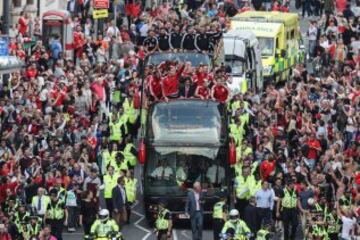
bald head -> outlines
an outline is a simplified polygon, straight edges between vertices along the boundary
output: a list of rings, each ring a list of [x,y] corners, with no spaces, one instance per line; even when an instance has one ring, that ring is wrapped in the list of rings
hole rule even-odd
[[[193,189],[197,192],[201,192],[201,186],[200,182],[196,181],[193,185]]]

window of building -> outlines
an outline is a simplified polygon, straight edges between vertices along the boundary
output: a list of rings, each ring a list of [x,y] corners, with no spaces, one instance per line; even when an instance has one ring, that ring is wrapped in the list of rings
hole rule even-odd
[[[34,4],[34,0],[27,0],[26,3],[27,5],[31,5]]]
[[[21,4],[22,0],[13,0],[13,6],[16,7],[21,7]]]

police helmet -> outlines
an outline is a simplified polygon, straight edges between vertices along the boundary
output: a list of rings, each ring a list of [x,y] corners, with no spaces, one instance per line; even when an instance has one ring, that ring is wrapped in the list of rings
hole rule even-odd
[[[99,220],[102,222],[106,222],[109,218],[109,211],[106,209],[101,209],[99,212]]]
[[[239,218],[239,211],[236,209],[232,209],[229,214],[230,220],[238,220]]]

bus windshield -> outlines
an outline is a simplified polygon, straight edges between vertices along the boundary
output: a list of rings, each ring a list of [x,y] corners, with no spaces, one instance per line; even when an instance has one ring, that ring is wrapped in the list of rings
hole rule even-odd
[[[151,113],[151,121],[149,131],[150,131],[148,136],[155,142],[177,143],[181,142],[192,143],[203,143],[205,139],[207,144],[218,144],[223,137],[225,129],[222,126],[221,105],[215,102],[206,101],[177,100],[169,103],[163,102],[155,105]]]
[[[210,57],[206,54],[189,52],[183,53],[173,53],[169,52],[171,53],[155,53],[148,56],[145,61],[145,66],[149,65],[153,65],[156,66],[166,61],[191,62],[192,67],[198,67],[200,64],[209,66],[211,65],[211,61]]]
[[[259,37],[258,38],[259,44],[261,51],[261,56],[273,56],[274,54],[274,40],[273,38]]]
[[[227,154],[226,148],[188,147],[155,147],[148,149],[148,160],[146,164],[145,175],[145,183],[147,186],[148,193],[159,195],[182,195],[186,194],[186,189],[191,187],[195,181],[199,181],[202,185],[203,189],[206,189],[209,194],[217,192],[226,187],[225,175],[225,162]]]

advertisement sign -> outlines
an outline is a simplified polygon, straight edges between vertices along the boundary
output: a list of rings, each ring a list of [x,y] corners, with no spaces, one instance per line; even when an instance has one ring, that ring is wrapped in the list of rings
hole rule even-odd
[[[98,10],[93,10],[93,18],[96,19],[107,18],[108,16],[108,9],[100,9]]]
[[[94,8],[97,9],[108,9],[109,7],[109,0],[94,0],[93,5]]]
[[[9,54],[9,37],[7,36],[3,35],[1,36],[0,37],[0,56],[8,56]]]

